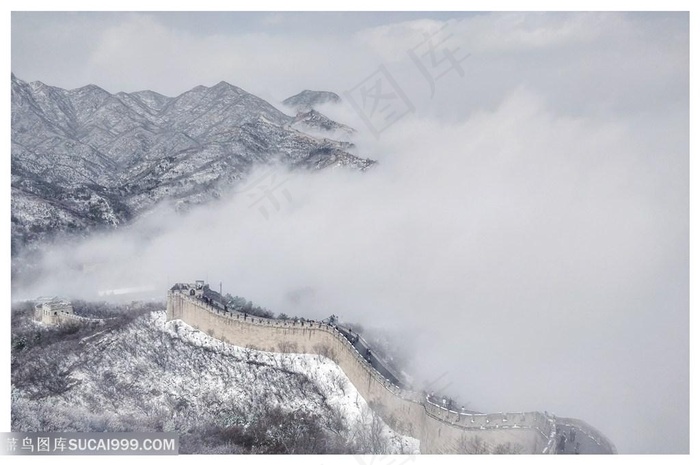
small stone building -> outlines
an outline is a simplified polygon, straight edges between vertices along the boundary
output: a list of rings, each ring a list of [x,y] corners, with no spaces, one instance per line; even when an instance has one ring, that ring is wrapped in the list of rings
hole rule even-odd
[[[35,320],[39,321],[46,324],[58,324],[68,315],[72,316],[74,312],[71,302],[65,299],[57,297],[41,297],[35,303],[35,311],[34,316]]]
[[[202,298],[204,295],[206,288],[208,291],[208,287],[203,280],[198,280],[194,283],[178,283],[174,285],[171,289],[171,291],[176,292],[180,292],[193,297]]]

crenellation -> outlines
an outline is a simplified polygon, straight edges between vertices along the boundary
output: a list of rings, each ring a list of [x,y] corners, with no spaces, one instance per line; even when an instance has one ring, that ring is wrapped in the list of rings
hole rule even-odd
[[[369,363],[337,328],[322,322],[300,322],[247,316],[218,306],[192,294],[188,285],[176,285],[167,295],[167,320],[179,319],[199,330],[209,333],[216,338],[241,347],[269,348],[270,352],[319,354],[319,347],[324,346],[364,399],[376,407],[379,414],[388,423],[395,425],[399,433],[409,435],[420,440],[422,453],[448,453],[459,451],[457,444],[464,444],[465,439],[477,437],[491,448],[501,444],[517,444],[524,453],[554,453],[556,437],[554,416],[537,412],[514,412],[485,414],[451,410],[432,401],[426,394],[404,389],[387,379]]]

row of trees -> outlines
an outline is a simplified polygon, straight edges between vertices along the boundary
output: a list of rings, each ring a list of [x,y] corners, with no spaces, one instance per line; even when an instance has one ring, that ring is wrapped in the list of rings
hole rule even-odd
[[[256,305],[251,301],[239,296],[233,296],[227,293],[224,297],[229,307],[234,310],[247,313],[250,315],[266,318],[275,318],[275,314],[271,311],[265,308]]]

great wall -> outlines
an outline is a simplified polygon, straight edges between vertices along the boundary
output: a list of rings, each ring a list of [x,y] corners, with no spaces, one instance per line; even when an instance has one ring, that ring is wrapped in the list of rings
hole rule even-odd
[[[102,324],[106,320],[80,316],[75,314],[71,303],[67,300],[56,297],[41,297],[35,300],[34,309],[34,319],[45,324],[52,325],[67,325],[85,323],[93,323]]]
[[[479,442],[489,452],[501,445],[516,445],[520,453],[537,454],[553,454],[562,452],[561,442],[565,442],[563,428],[574,428],[597,449],[582,453],[617,453],[615,446],[601,433],[583,421],[572,419],[560,419],[550,414],[538,412],[479,414],[454,411],[432,402],[426,394],[403,389],[388,380],[368,362],[335,326],[322,322],[301,322],[248,316],[241,313],[220,308],[205,300],[187,285],[176,285],[167,294],[167,320],[178,319],[213,337],[237,346],[273,352],[288,352],[325,355],[337,363],[361,395],[390,427],[399,433],[419,439],[421,454],[467,453],[470,445]]]

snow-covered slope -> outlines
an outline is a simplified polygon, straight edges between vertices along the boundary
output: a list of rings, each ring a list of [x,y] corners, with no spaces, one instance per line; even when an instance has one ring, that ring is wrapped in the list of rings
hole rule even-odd
[[[316,110],[308,110],[310,111],[298,113],[290,125],[293,128],[321,137],[331,137],[338,140],[347,141],[355,134],[355,130],[349,126],[338,123],[332,120]]]
[[[419,444],[415,439],[397,435],[375,415],[336,364],[321,356],[270,353],[232,346],[193,329],[179,320],[166,322],[164,310],[146,313],[127,324],[87,325],[73,331],[47,328],[35,323],[18,324],[16,318],[27,318],[13,314],[12,429],[16,431],[74,431],[173,430],[181,432],[181,451],[195,453],[259,452],[266,453],[417,453]]]
[[[330,120],[308,117],[303,123],[281,112],[267,102],[231,84],[221,82],[211,87],[199,86],[172,99],[151,91],[112,94],[94,85],[67,90],[37,82],[27,83],[11,75],[12,98],[11,159],[12,185],[12,230],[13,254],[26,245],[46,238],[58,231],[85,233],[93,229],[119,226],[164,200],[171,200],[180,209],[216,198],[243,180],[255,164],[278,161],[290,168],[318,170],[335,166],[363,170],[372,165],[373,161],[354,156],[347,151],[352,145],[315,133],[325,127],[348,128]]]

